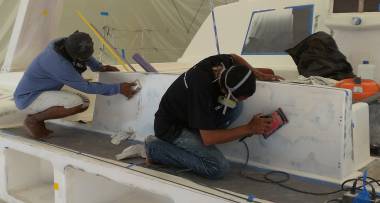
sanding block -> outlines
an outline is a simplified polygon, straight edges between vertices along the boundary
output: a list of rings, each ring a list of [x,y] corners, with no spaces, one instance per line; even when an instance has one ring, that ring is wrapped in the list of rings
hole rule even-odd
[[[138,79],[133,82],[136,84],[135,89],[136,92],[140,91],[142,88],[142,86],[140,80],[138,80]]]
[[[281,108],[279,108],[271,114],[269,115],[267,115],[267,117],[271,117],[273,119],[272,123],[272,127],[270,131],[262,135],[266,139],[269,137],[279,129],[283,126],[287,124],[289,122],[285,114]]]
[[[269,132],[263,134],[263,137],[266,139],[276,132],[276,131],[289,122],[285,114],[281,108],[278,108],[277,110],[270,114],[262,116],[262,118],[271,118],[273,119],[271,129]],[[239,140],[240,142],[250,136],[245,136],[247,137],[244,137]]]

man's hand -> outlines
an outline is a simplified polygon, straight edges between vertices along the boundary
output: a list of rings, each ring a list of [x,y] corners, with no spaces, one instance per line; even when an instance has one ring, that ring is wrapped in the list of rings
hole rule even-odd
[[[255,71],[255,75],[258,80],[265,81],[278,81],[283,80],[285,79],[280,76],[270,74],[262,73],[258,71]]]
[[[258,81],[259,80],[264,81],[278,81],[283,80],[285,79],[280,76],[267,74],[263,74],[259,76],[257,76]]]
[[[249,130],[252,134],[263,134],[271,130],[272,124],[273,119],[271,117],[269,118],[265,117],[265,119],[262,114],[258,114],[256,115],[255,115],[247,125],[247,126]]]
[[[107,65],[103,66],[102,66],[99,72],[118,72],[121,71],[117,68],[113,66]]]
[[[135,82],[131,83],[127,83],[128,82],[124,83],[121,83],[120,86],[120,93],[127,97],[129,99],[130,99],[139,91],[134,88],[137,84]]]
[[[268,68],[255,68],[250,65],[245,59],[238,55],[234,54],[230,54],[233,58],[237,65],[238,64],[243,65],[250,68],[253,72],[258,80],[265,81],[278,81],[283,80],[285,79],[279,76],[275,75],[274,75],[272,70],[270,69],[268,69],[272,74],[268,74],[268,73],[269,72],[264,70]],[[261,71],[265,71],[266,72],[261,72]]]

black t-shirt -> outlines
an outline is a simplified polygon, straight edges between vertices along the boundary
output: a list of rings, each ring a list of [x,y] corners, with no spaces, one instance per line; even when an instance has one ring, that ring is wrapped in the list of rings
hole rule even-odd
[[[157,137],[170,142],[176,139],[184,128],[191,130],[209,130],[218,129],[219,121],[223,116],[222,112],[223,110],[218,102],[218,97],[222,95],[218,81],[215,81],[215,75],[212,68],[223,65],[227,69],[233,66],[234,62],[231,55],[223,54],[209,57],[201,61],[188,71],[177,78],[168,89],[162,98],[158,110],[155,115],[154,129]]]

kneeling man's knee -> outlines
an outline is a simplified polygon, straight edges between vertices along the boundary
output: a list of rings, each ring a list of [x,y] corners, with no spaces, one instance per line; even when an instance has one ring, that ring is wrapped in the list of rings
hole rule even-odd
[[[220,179],[224,177],[228,172],[230,168],[230,164],[228,160],[224,158],[213,162],[213,161],[206,165],[207,168],[205,176],[208,178],[213,179]]]

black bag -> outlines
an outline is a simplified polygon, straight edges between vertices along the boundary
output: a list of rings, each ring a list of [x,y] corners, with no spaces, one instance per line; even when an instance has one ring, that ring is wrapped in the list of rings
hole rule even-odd
[[[318,32],[311,35],[302,41],[293,48],[288,49],[286,51],[293,59],[297,66],[298,71],[300,75],[307,77],[312,76],[320,76],[333,79],[338,80],[355,77],[353,73],[351,64],[347,62],[346,57],[340,52],[334,39],[328,34],[324,32]]]

